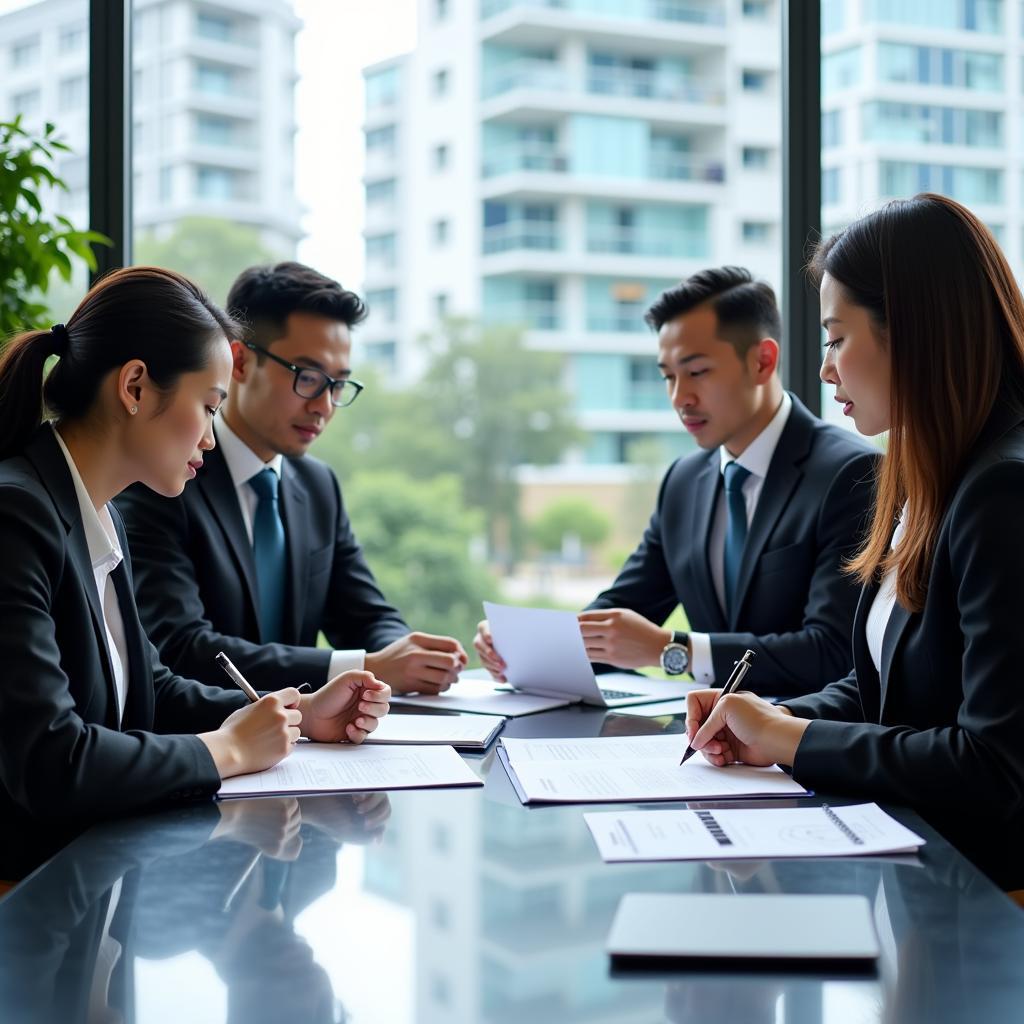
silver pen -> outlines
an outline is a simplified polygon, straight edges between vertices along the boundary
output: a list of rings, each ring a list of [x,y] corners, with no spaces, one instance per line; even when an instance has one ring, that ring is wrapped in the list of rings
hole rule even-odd
[[[752,665],[756,652],[748,649],[734,667],[716,702],[726,695],[735,691],[739,686]],[[686,762],[696,751],[690,742],[687,747],[681,760],[680,765]]]

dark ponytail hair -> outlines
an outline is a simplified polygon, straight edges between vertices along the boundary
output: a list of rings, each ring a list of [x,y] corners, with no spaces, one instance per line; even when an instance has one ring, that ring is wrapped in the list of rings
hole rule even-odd
[[[0,357],[0,458],[21,452],[47,413],[67,422],[83,418],[92,408],[104,378],[112,370],[135,358],[145,362],[149,376],[159,389],[170,392],[181,375],[201,369],[207,362],[210,343],[221,335],[237,338],[240,328],[193,283],[174,271],[153,267],[130,267],[110,273],[91,288],[66,324],[44,331],[29,331],[10,340]],[[52,354],[60,357],[44,381],[45,364]]]

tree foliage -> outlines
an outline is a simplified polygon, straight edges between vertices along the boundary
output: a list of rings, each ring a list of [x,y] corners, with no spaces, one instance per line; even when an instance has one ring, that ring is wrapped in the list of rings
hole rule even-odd
[[[531,536],[541,550],[547,553],[557,553],[563,550],[565,539],[571,536],[576,537],[582,546],[595,546],[606,540],[611,530],[611,521],[607,514],[583,497],[565,497],[550,502],[531,525]]]
[[[93,271],[97,265],[93,245],[109,245],[111,241],[98,232],[77,230],[67,217],[46,212],[47,203],[55,193],[68,190],[66,184],[55,172],[56,154],[69,152],[52,123],[46,123],[41,135],[25,129],[20,115],[10,122],[0,122],[0,292],[4,296],[0,308],[0,342],[12,334],[25,330],[46,328],[52,324],[46,296],[55,275],[65,282],[71,281],[77,260]]]

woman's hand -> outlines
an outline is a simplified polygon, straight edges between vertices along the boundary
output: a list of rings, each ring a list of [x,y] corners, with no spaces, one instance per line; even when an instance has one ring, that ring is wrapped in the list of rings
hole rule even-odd
[[[366,671],[347,671],[335,677],[319,690],[311,694],[301,696],[299,707],[302,713],[302,734],[310,739],[323,742],[342,742],[361,743],[377,726],[379,719],[385,717],[389,710],[390,687]]]
[[[474,637],[473,644],[482,664],[497,682],[506,682],[505,673],[507,666],[494,647],[493,640],[488,620],[484,619],[478,624],[477,631]]]
[[[298,707],[300,694],[293,686],[264,696],[258,701],[241,708],[232,713],[215,732],[200,734],[199,738],[209,749],[221,778],[261,771],[271,767],[287,756],[300,735],[301,712]]]
[[[788,711],[770,703],[751,693],[744,692],[722,695],[719,689],[691,691],[687,696],[687,734],[694,749],[699,750],[712,765],[721,766],[736,762],[759,766],[778,764],[792,765],[800,739],[810,721],[793,717]]]

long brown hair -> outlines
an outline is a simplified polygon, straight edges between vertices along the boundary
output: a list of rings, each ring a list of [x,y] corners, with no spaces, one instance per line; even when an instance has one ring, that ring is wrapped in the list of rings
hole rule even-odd
[[[964,206],[937,194],[921,194],[909,200],[893,201],[820,244],[811,261],[809,271],[818,284],[826,271],[842,288],[845,298],[868,311],[892,360],[889,447],[880,467],[873,517],[866,543],[846,568],[864,584],[895,567],[898,601],[911,612],[923,609],[937,536],[946,506],[971,449],[992,412],[1001,390],[1019,400],[1024,396],[1024,301],[1003,253],[988,228]],[[894,522],[905,502],[909,528],[895,552],[889,551]]]
[[[240,328],[191,281],[174,271],[153,267],[131,267],[113,272],[92,286],[67,323],[46,331],[30,331],[11,339],[0,356],[0,458],[20,452],[48,412],[60,420],[79,420],[91,409],[105,375],[135,357],[144,361],[150,378],[158,388],[170,392],[181,375],[206,366],[211,342],[222,334],[236,338]],[[47,360],[54,354],[58,360],[43,382]]]

